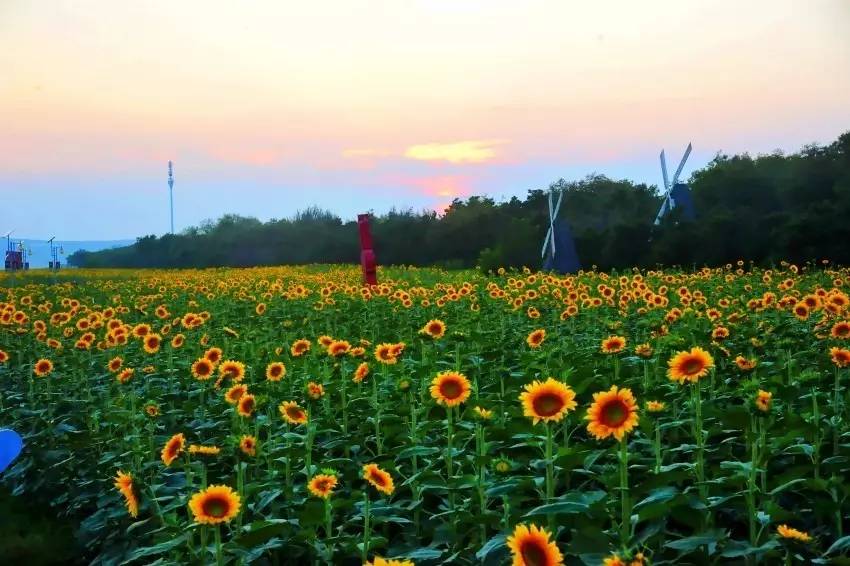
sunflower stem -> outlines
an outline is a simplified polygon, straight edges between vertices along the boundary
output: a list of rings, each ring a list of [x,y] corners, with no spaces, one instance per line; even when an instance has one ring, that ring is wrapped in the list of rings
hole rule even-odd
[[[821,451],[820,417],[817,393],[814,387],[811,390],[813,417],[813,428],[814,434],[812,459],[814,464],[814,475],[815,479],[820,479],[820,449]]]
[[[449,507],[452,512],[454,511],[455,503],[454,493],[452,488],[453,468],[453,407],[447,407],[447,456],[446,460],[447,466],[447,485],[449,492]]]
[[[655,474],[659,474],[662,464],[661,441],[661,428],[660,423],[658,417],[654,421],[654,443],[655,465]]]
[[[697,445],[697,456],[696,469],[698,488],[702,502],[706,501],[706,489],[704,471],[704,438],[703,421],[701,401],[701,391],[699,381],[695,381],[692,388],[695,413],[694,433]]]
[[[221,566],[224,564],[222,553],[222,547],[221,538],[220,525],[216,525],[214,532],[215,536],[216,556],[216,565]]]
[[[368,488],[364,490],[364,508],[363,512],[364,518],[364,524],[363,541],[362,554],[361,558],[363,563],[367,563],[369,549],[370,537],[371,534],[370,529],[370,504]]]
[[[749,525],[749,540],[751,546],[756,546],[757,540],[757,529],[756,525],[757,515],[755,498],[756,486],[755,477],[758,464],[758,448],[756,442],[755,428],[756,424],[754,419],[751,415],[747,435],[747,442],[749,446],[751,459],[747,482],[747,498]]]
[[[333,548],[331,540],[332,538],[332,508],[330,498],[330,496],[324,498],[325,531],[326,538],[327,562],[331,565],[333,557]]]
[[[554,470],[553,447],[553,441],[552,424],[549,422],[544,423],[546,434],[545,448],[546,470],[546,500],[547,504],[552,504],[554,497]],[[554,529],[554,514],[547,514],[547,521],[550,531]]]
[[[630,537],[631,513],[631,509],[629,495],[628,472],[628,444],[625,435],[620,442],[620,456],[619,454],[620,474],[621,502],[621,523],[620,527],[621,533],[621,542],[623,548],[627,548]]]
[[[342,420],[342,430],[344,442],[344,452],[345,458],[350,458],[350,444],[348,441],[348,415],[347,408],[346,385],[346,376],[341,372],[340,378],[341,384],[340,390],[341,396]]]

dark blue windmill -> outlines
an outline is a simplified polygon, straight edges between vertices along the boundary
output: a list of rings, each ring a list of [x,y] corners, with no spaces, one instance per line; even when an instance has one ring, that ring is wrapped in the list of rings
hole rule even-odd
[[[660,224],[664,216],[674,209],[679,209],[681,218],[688,220],[693,220],[697,217],[690,188],[687,184],[679,182],[679,177],[692,150],[692,144],[689,143],[672,179],[672,183],[668,181],[665,154],[663,150],[660,155],[662,173],[665,191],[664,200],[658,213],[655,220],[656,225]]]
[[[572,234],[569,225],[566,220],[557,218],[563,198],[563,191],[559,192],[557,202],[553,209],[553,196],[550,190],[548,197],[549,221],[549,227],[544,240],[541,254],[543,259],[543,269],[547,271],[554,271],[561,274],[577,272],[580,268],[578,256]]]

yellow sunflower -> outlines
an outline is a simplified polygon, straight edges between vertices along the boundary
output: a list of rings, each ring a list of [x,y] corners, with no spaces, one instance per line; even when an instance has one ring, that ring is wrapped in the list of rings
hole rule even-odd
[[[554,541],[550,541],[551,534],[544,528],[540,528],[533,524],[529,527],[523,524],[516,526],[512,534],[507,540],[507,545],[513,557],[512,566],[560,566],[564,564],[563,556]]]
[[[43,377],[47,376],[53,372],[54,366],[51,360],[43,358],[37,361],[33,368],[34,374],[39,377]]]
[[[327,351],[330,356],[335,357],[339,357],[349,352],[351,348],[351,345],[348,341],[342,340],[332,342],[327,348]]]
[[[243,384],[236,384],[226,391],[224,396],[227,403],[234,405],[238,403],[242,396],[246,394],[248,390],[247,385]]]
[[[316,383],[311,381],[307,385],[307,392],[309,397],[314,400],[319,399],[324,395],[324,388],[322,384]]]
[[[442,320],[436,319],[432,319],[426,323],[420,332],[434,339],[440,339],[445,335],[446,329],[446,324]]]
[[[782,524],[777,527],[777,533],[781,538],[794,540],[805,543],[811,541],[811,536],[806,532],[790,527],[786,524]]]
[[[754,402],[756,407],[759,411],[766,412],[770,411],[772,403],[772,393],[762,390],[758,390],[757,394]]]
[[[194,494],[190,500],[189,507],[194,516],[196,523],[213,525],[231,521],[239,513],[241,505],[241,498],[230,486],[220,485],[211,485],[204,490]]]
[[[668,367],[667,374],[670,380],[684,383],[685,381],[696,382],[701,378],[707,375],[710,369],[714,368],[714,361],[711,355],[706,351],[698,347],[694,347],[689,351],[681,351],[668,361]]]
[[[138,500],[134,488],[132,475],[129,473],[125,473],[119,470],[115,479],[114,485],[125,499],[125,504],[131,517],[136,518],[138,515]]]
[[[834,324],[831,328],[830,335],[832,338],[841,339],[846,339],[850,338],[850,321],[839,321]]]
[[[545,329],[537,329],[528,334],[526,341],[529,347],[534,348],[539,348],[542,344],[545,339],[546,335]]]
[[[203,357],[211,363],[214,368],[220,363],[222,359],[223,353],[222,349],[217,347],[211,347],[205,352]]]
[[[149,354],[157,353],[160,349],[162,339],[160,335],[155,333],[148,333],[143,339],[143,343],[144,351]]]
[[[161,459],[166,466],[170,466],[174,460],[178,458],[184,449],[185,443],[185,436],[181,433],[177,433],[168,440],[161,452]]]
[[[831,347],[830,352],[831,360],[833,364],[840,368],[844,368],[850,366],[850,350],[836,347]]]
[[[294,357],[299,357],[309,351],[311,346],[311,341],[304,339],[301,339],[294,341],[290,348],[291,355]]]
[[[270,381],[275,382],[280,381],[286,374],[286,368],[284,364],[280,362],[273,362],[267,365],[265,373],[266,379]]]
[[[256,405],[256,401],[254,395],[250,394],[244,394],[239,400],[237,404],[237,410],[239,415],[243,417],[250,417],[253,413]]]
[[[387,343],[383,343],[376,346],[374,354],[376,360],[383,364],[392,365],[397,363],[397,356],[394,355],[394,344]]]
[[[433,380],[430,388],[431,396],[436,400],[438,404],[442,404],[448,407],[454,407],[466,401],[470,395],[470,384],[465,375],[454,371],[448,371],[437,374]]]
[[[601,353],[610,354],[618,353],[624,350],[626,346],[626,338],[621,336],[612,335],[602,340],[601,347]]]
[[[638,422],[638,408],[634,397],[630,389],[626,388],[620,389],[616,385],[606,392],[598,392],[593,395],[594,400],[585,418],[590,421],[587,427],[588,432],[599,441],[613,435],[618,441],[623,439],[626,434],[632,431]]]
[[[522,402],[524,416],[532,418],[535,425],[541,421],[546,422],[557,422],[562,420],[568,412],[576,408],[575,393],[570,387],[550,377],[545,382],[535,381],[524,386],[525,391],[518,397]]]
[[[204,357],[197,360],[191,365],[191,372],[194,378],[201,381],[207,380],[211,378],[214,368],[214,364],[208,359]]]
[[[372,562],[367,561],[362,566],[415,566],[414,562],[410,560],[402,559],[403,560],[395,559],[386,559],[375,555]]]
[[[338,480],[335,474],[318,474],[311,479],[308,484],[308,489],[313,496],[326,499],[331,496],[333,491],[338,484]]]
[[[308,421],[308,413],[294,401],[284,401],[279,406],[279,411],[284,420],[291,424],[296,425],[303,424]]]
[[[116,356],[109,361],[107,365],[108,370],[114,373],[120,370],[123,364],[123,359]]]
[[[256,455],[257,445],[257,439],[252,435],[243,435],[240,440],[239,449],[246,455],[252,457]]]
[[[389,473],[383,470],[374,463],[363,465],[363,478],[367,480],[377,490],[390,496],[394,491],[394,483],[392,478]]]
[[[367,362],[362,362],[356,369],[352,379],[355,383],[359,383],[363,381],[368,375],[370,370],[369,366]]]

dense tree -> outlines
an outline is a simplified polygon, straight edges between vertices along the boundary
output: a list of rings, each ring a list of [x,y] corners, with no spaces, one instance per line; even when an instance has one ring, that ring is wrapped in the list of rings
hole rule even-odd
[[[828,146],[806,146],[797,154],[716,156],[706,167],[693,173],[690,182],[699,217],[689,222],[671,213],[659,227],[652,224],[661,201],[656,187],[594,175],[573,183],[560,179],[549,186],[564,191],[562,215],[569,221],[583,266],[606,268],[657,265],[716,265],[744,259],[765,263],[826,258],[850,264],[850,131]],[[74,265],[94,267],[196,267],[358,262],[359,251],[356,221],[344,221],[332,213],[311,207],[289,219],[265,221],[230,214],[185,230],[182,234],[139,238],[133,246],[91,253],[79,251],[68,259]],[[372,220],[379,263],[460,267],[539,266],[542,238],[548,224],[547,191],[531,190],[524,199],[515,198],[500,203],[482,195],[453,201],[442,217],[431,211],[393,210]]]

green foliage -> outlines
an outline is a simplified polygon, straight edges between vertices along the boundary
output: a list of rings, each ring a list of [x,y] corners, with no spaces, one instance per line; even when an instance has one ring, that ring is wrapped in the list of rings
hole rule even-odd
[[[764,265],[785,260],[799,262],[826,257],[845,264],[850,260],[850,224],[846,220],[850,212],[850,132],[828,146],[808,146],[793,155],[773,154],[759,157],[718,155],[704,168],[693,173],[690,184],[699,216],[695,222],[685,222],[672,213],[660,227],[652,224],[661,201],[656,188],[594,174],[578,182],[555,181],[549,187],[566,191],[561,211],[571,225],[580,258],[584,267],[619,268],[657,265],[717,265],[745,258]],[[359,262],[359,251],[356,221],[344,222],[331,213],[313,207],[287,219],[266,222],[230,214],[175,235],[140,237],[133,246],[94,252],[79,251],[69,257],[69,264],[84,267],[207,267]],[[454,201],[441,218],[432,211],[394,210],[374,218],[373,233],[381,265],[440,265],[446,267],[478,267],[486,272],[500,267],[538,266],[541,241],[548,223],[547,191],[532,189],[524,200],[513,198],[502,203],[480,195]]]

